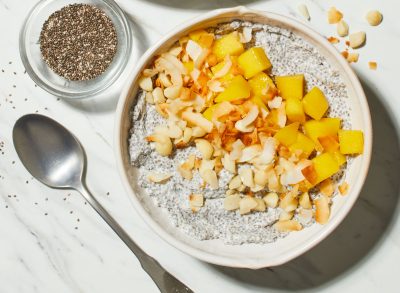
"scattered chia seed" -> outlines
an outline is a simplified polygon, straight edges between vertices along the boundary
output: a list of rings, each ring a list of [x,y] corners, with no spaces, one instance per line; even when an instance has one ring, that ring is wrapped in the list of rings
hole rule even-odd
[[[115,27],[110,18],[101,10],[91,5],[83,4],[73,4],[64,7],[51,15],[44,24],[40,36],[40,49],[44,60],[55,73],[69,80],[81,81],[95,78],[103,73],[111,63],[116,52],[117,48],[117,36]]]

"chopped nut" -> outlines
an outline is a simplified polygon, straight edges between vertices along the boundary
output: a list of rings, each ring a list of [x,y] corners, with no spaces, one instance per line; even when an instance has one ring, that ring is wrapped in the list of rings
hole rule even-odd
[[[241,186],[237,188],[237,191],[242,192],[244,192],[246,188],[247,187],[243,184],[241,184]]]
[[[302,4],[298,6],[298,10],[301,15],[308,21],[310,20],[310,16],[307,6],[304,4]]]
[[[224,193],[228,196],[235,194],[235,190],[231,189],[229,189]]]
[[[299,203],[302,208],[307,209],[311,209],[312,207],[312,206],[308,192],[305,192],[301,194],[299,198]]]
[[[188,127],[186,127],[183,132],[183,137],[182,139],[183,143],[187,144],[190,140],[192,136],[192,129]]]
[[[331,7],[328,11],[328,22],[329,24],[333,24],[337,23],[343,18],[343,14],[334,7]]]
[[[171,140],[168,136],[161,134],[157,133],[145,138],[150,142],[155,142],[155,149],[160,155],[165,156],[169,156],[172,152],[172,148],[173,148]]]
[[[321,224],[325,224],[328,222],[330,215],[329,198],[323,195],[322,194],[319,198],[314,201],[316,209],[315,212],[315,218],[317,222]]]
[[[210,142],[205,139],[195,139],[196,147],[202,155],[203,159],[210,160],[214,151],[214,149]]]
[[[364,45],[366,40],[366,33],[362,31],[354,33],[353,33],[349,35],[350,48],[351,47],[354,49],[358,48]]]
[[[156,87],[153,91],[152,93],[154,102],[155,103],[159,104],[160,103],[164,103],[166,100],[163,92],[161,88],[160,87]]]
[[[161,85],[165,88],[172,86],[172,84],[168,76],[164,73],[160,73],[158,76],[159,80]]]
[[[153,90],[153,86],[152,79],[149,77],[141,77],[139,80],[139,87],[145,91],[150,92]]]
[[[349,31],[349,27],[347,23],[343,20],[343,19],[339,21],[337,25],[337,32],[340,37],[344,37],[348,35]]]
[[[216,189],[219,187],[218,182],[218,180],[216,172],[213,170],[208,169],[200,173],[200,174],[202,178],[206,183],[210,185],[211,189]]]
[[[297,198],[295,193],[293,192],[288,192],[282,199],[280,203],[279,207],[283,209],[284,211],[289,212],[296,210],[298,206],[298,198]]]
[[[204,204],[204,196],[201,194],[192,194],[190,195],[189,196],[189,203],[192,210],[192,211],[197,212]]]
[[[347,194],[349,188],[349,184],[347,182],[343,182],[338,188],[341,195],[343,195],[343,196]]]
[[[194,168],[195,163],[195,159],[196,159],[194,154],[191,154],[185,162],[178,167],[178,170],[181,176],[186,179],[190,181],[193,177],[192,169]]]
[[[239,209],[239,205],[240,205],[241,198],[240,194],[234,194],[227,196],[224,200],[224,209],[230,211]]]
[[[371,60],[368,64],[370,69],[372,70],[376,70],[377,68],[377,63],[372,61]]]
[[[254,180],[255,184],[259,185],[260,186],[265,187],[268,181],[268,175],[266,171],[262,170],[256,170],[254,173]]]
[[[279,221],[274,224],[275,229],[276,229],[281,232],[285,232],[298,231],[302,230],[302,225],[295,220],[285,220],[283,221]]]
[[[264,212],[266,209],[266,205],[263,199],[259,198],[253,198],[256,200],[257,204],[257,206],[253,209],[256,211],[260,212]]]
[[[155,103],[154,100],[153,94],[150,92],[146,92],[146,94],[145,98],[146,102],[150,104],[154,104]]]
[[[150,182],[157,183],[163,183],[169,179],[172,175],[170,174],[165,174],[154,172],[149,172],[147,176],[147,178]]]
[[[192,128],[192,136],[197,138],[199,137],[203,137],[206,133],[206,131],[201,128],[202,127],[196,126]]]
[[[181,128],[177,125],[174,123],[169,123],[167,132],[165,134],[171,138],[181,138],[183,134],[183,132]]]
[[[287,211],[282,210],[279,216],[279,221],[291,220],[292,219],[294,215],[294,211],[287,212]]]
[[[243,168],[239,171],[239,175],[242,182],[245,186],[250,187],[254,187],[254,184],[253,173],[252,169],[248,168]]]
[[[229,154],[226,153],[222,159],[221,160],[222,163],[224,168],[231,173],[234,174],[236,173],[236,165],[235,161],[230,158]]]
[[[239,206],[240,214],[242,215],[250,213],[251,211],[257,207],[257,201],[252,197],[246,196],[240,200]]]
[[[276,208],[278,204],[279,200],[279,198],[278,194],[274,192],[271,192],[269,193],[263,197],[263,199],[268,207],[272,208]]]
[[[170,99],[174,99],[178,98],[182,89],[182,87],[177,85],[173,85],[164,89],[164,96]]]
[[[331,197],[333,195],[334,191],[334,185],[331,179],[329,178],[321,182],[319,188],[322,194],[324,194],[326,196]]]
[[[229,183],[229,189],[238,189],[242,184],[242,183],[241,179],[239,175],[238,175],[234,177],[233,177]]]
[[[376,10],[372,10],[367,13],[366,18],[368,22],[371,26],[375,26],[379,25],[382,21],[383,17],[381,13],[380,12]]]
[[[348,62],[350,63],[354,63],[358,61],[359,55],[358,53],[349,53],[347,59]]]

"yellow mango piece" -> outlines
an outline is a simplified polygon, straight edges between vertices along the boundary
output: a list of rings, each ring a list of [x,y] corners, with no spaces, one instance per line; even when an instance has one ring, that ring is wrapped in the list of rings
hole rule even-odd
[[[347,162],[346,157],[341,153],[339,152],[341,151],[334,151],[336,152],[332,152],[332,154],[338,163],[340,167],[341,166],[345,163]]]
[[[305,113],[311,117],[316,120],[320,120],[328,109],[329,105],[327,100],[323,92],[317,87],[313,87],[304,97],[302,101]]]
[[[218,60],[220,60],[224,59],[226,55],[240,55],[244,50],[243,44],[240,42],[239,37],[237,32],[232,32],[232,33],[225,35],[219,39],[215,40],[212,50],[213,54],[215,54],[216,55]]]
[[[241,75],[236,75],[232,80],[228,86],[223,92],[219,93],[215,99],[216,104],[217,103],[225,101],[232,101],[240,99],[248,98],[250,95],[250,87],[248,83]]]
[[[196,30],[189,33],[189,38],[194,41],[197,42],[198,42],[201,36],[209,33],[203,29],[198,29],[200,30]]]
[[[208,33],[200,35],[200,37],[198,41],[198,43],[201,47],[206,48],[211,48],[213,44],[215,38],[214,34]]]
[[[320,155],[319,155],[312,159],[313,166],[317,175],[316,181],[312,184],[316,184],[328,178],[333,175],[339,171],[339,164],[335,158],[331,153],[324,153]]]
[[[242,53],[238,58],[238,63],[239,67],[243,70],[245,78],[248,79],[265,70],[268,70],[272,65],[265,52],[263,48],[259,47],[253,47]]]
[[[286,100],[285,108],[288,119],[293,122],[304,122],[306,119],[301,100],[293,98],[291,98]]]
[[[318,139],[320,143],[324,150],[324,151],[333,152],[337,151],[339,148],[339,144],[337,135],[330,135],[326,136],[318,137]]]
[[[309,138],[300,132],[298,132],[297,136],[297,140],[292,144],[289,146],[289,150],[293,153],[296,151],[301,150],[302,152],[302,157],[308,158],[313,151],[315,147],[315,143]]]
[[[260,107],[261,108],[266,109],[264,110],[268,111],[268,108],[267,107],[263,101],[263,99],[259,96],[254,96],[249,100],[251,101],[256,105]]]
[[[294,143],[296,142],[298,133],[299,123],[300,122],[296,122],[291,124],[290,124],[279,130],[274,136],[281,144],[288,147]]]
[[[250,79],[248,81],[251,88],[251,91],[254,96],[260,96],[263,100],[265,104],[271,98],[273,97],[269,97],[270,93],[268,90],[271,86],[274,90],[276,87],[273,81],[266,73],[262,72],[260,72]]]
[[[189,73],[193,71],[194,67],[194,63],[193,61],[189,61],[187,62],[183,62],[183,64]]]
[[[284,76],[279,76],[275,77],[276,84],[282,98],[285,99],[295,98],[300,100],[303,98],[304,94],[304,77],[303,73],[298,75]]]
[[[215,104],[209,107],[202,113],[203,117],[210,121],[212,121],[212,117],[215,110],[219,104]]]
[[[339,130],[338,137],[339,135],[340,152],[343,154],[361,154],[363,153],[364,143],[363,132],[359,130]]]
[[[305,134],[314,141],[317,145],[321,146],[320,142],[319,142],[318,138],[321,137],[332,135],[337,135],[338,132],[340,127],[340,122],[341,122],[340,118],[324,118],[318,121],[316,120],[310,120],[306,122],[305,122],[304,126]]]

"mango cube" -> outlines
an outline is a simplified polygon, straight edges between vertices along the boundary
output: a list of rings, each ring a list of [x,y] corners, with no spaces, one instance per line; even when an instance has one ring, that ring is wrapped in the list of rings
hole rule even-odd
[[[219,39],[215,40],[212,50],[212,53],[216,55],[218,60],[220,60],[224,59],[226,55],[240,55],[244,50],[243,44],[240,42],[239,37],[237,32],[232,32],[232,33],[225,35]]]
[[[250,100],[261,109],[261,108],[266,110],[267,112],[268,110],[268,109],[266,105],[263,101],[263,100],[260,96],[256,95],[257,96],[253,96]]]
[[[215,104],[209,107],[202,113],[204,118],[205,118],[210,121],[212,121],[212,117],[215,110],[219,104]]]
[[[189,73],[193,71],[194,67],[194,63],[193,61],[189,61],[187,62],[183,62],[183,64]]]
[[[340,152],[343,154],[361,154],[363,153],[364,143],[363,132],[359,130],[339,130],[339,136]]]
[[[280,91],[280,95],[283,99],[287,99],[294,98],[301,100],[303,98],[304,94],[304,77],[303,73],[298,75],[286,76],[277,76],[275,79],[277,87]]]
[[[236,75],[232,80],[228,86],[223,92],[219,93],[215,99],[215,102],[232,101],[240,99],[248,98],[250,95],[250,87],[248,83],[241,75]]]
[[[338,132],[340,127],[340,122],[341,122],[340,118],[323,118],[319,121],[315,120],[310,120],[306,122],[305,122],[304,126],[305,134],[314,141],[317,145],[321,146],[320,142],[319,142],[318,138],[321,137],[332,135],[337,135]]]
[[[198,42],[199,45],[204,48],[211,48],[213,44],[215,38],[214,34],[208,33],[204,34],[202,34],[199,39]]]
[[[263,48],[259,47],[253,47],[242,53],[238,58],[238,63],[239,67],[243,70],[245,78],[248,79],[265,70],[269,69],[272,65],[265,52]]]
[[[276,87],[273,81],[266,73],[262,72],[260,72],[250,79],[248,81],[251,88],[251,91],[254,96],[260,96],[264,102],[265,103],[269,102],[267,101],[273,98],[273,97],[272,93],[275,92]],[[273,91],[269,90],[273,88]]]
[[[333,152],[337,151],[339,148],[339,144],[337,135],[330,135],[326,136],[318,137],[318,139],[320,143],[324,150],[324,151]]]
[[[298,132],[297,136],[297,140],[292,144],[289,146],[289,150],[293,153],[300,150],[302,151],[302,153],[301,157],[303,157],[308,158],[313,151],[315,147],[315,145],[313,141],[309,138],[300,132]]]
[[[341,166],[345,163],[347,162],[346,157],[341,153],[339,152],[341,151],[334,151],[336,152],[332,152],[332,154],[338,163],[340,167]]]
[[[339,164],[335,158],[331,153],[324,153],[312,159],[313,165],[314,168],[317,175],[317,178],[315,182],[311,183],[316,184],[328,178],[333,175],[339,171]]]
[[[329,105],[327,100],[323,92],[317,87],[313,87],[306,95],[303,99],[302,101],[304,108],[305,113],[311,117],[316,120],[320,120],[328,109]]]
[[[288,119],[293,122],[304,122],[306,119],[302,103],[299,99],[298,99],[291,98],[286,100],[285,108]]]
[[[296,142],[298,133],[299,123],[300,122],[296,122],[291,124],[290,124],[279,130],[274,136],[281,144],[287,147],[291,145]]]
[[[201,36],[205,34],[209,34],[203,29],[199,29],[201,30],[196,30],[189,33],[189,38],[194,41],[197,42],[198,42]]]

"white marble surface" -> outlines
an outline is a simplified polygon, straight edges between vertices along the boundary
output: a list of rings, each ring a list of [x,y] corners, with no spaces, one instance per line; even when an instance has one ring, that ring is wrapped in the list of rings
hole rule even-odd
[[[139,244],[196,292],[267,292],[299,290],[325,292],[398,292],[398,265],[400,258],[399,176],[400,172],[399,126],[400,122],[400,97],[397,90],[400,61],[400,22],[398,16],[400,4],[397,0],[355,0],[349,1],[307,0],[265,1],[225,0],[118,0],[121,6],[129,15],[134,25],[135,45],[130,66],[156,40],[175,25],[207,10],[240,4],[297,17],[296,8],[299,3],[307,3],[312,17],[311,26],[326,36],[334,34],[334,26],[327,25],[325,12],[332,4],[343,11],[352,30],[366,30],[368,39],[367,45],[360,50],[360,59],[354,68],[362,81],[370,104],[375,134],[373,159],[367,182],[355,207],[340,227],[327,239],[306,254],[282,266],[255,271],[221,268],[198,261],[167,245],[145,225],[131,206],[120,183],[113,158],[113,117],[122,81],[101,97],[76,102],[59,100],[37,87],[24,72],[18,53],[18,32],[25,16],[36,0],[0,0],[0,71],[0,101],[0,160],[0,293],[31,292],[157,292],[157,288],[143,271],[134,256],[78,194],[74,192],[52,190],[42,185],[30,176],[18,160],[11,141],[12,126],[17,118],[26,113],[39,112],[55,118],[75,133],[85,147],[89,161],[87,181],[92,191]],[[382,11],[385,20],[380,27],[369,27],[364,20],[364,13],[372,7]],[[367,64],[371,60],[378,61],[378,71],[370,71]]]

